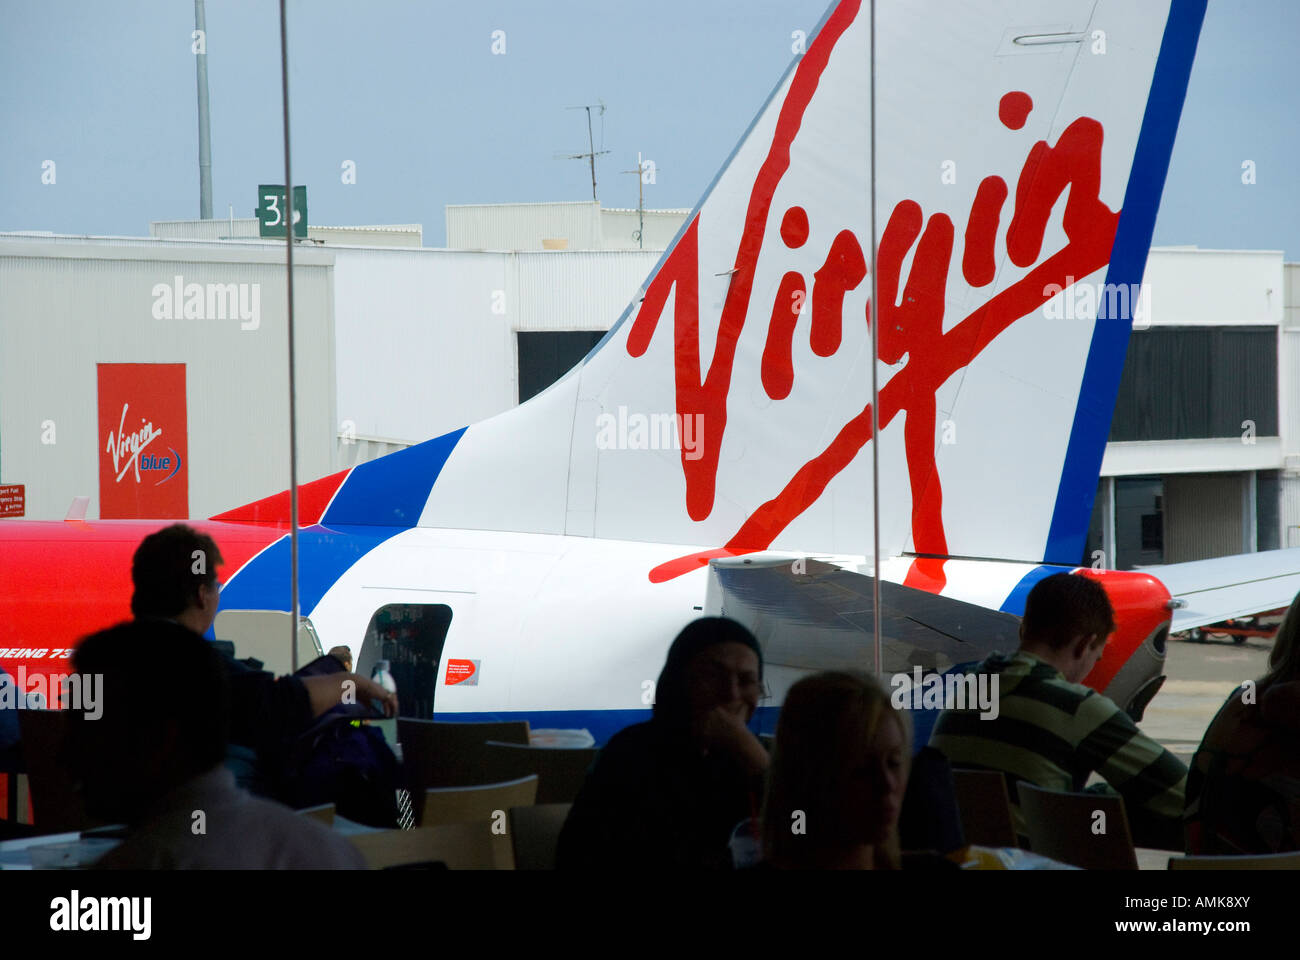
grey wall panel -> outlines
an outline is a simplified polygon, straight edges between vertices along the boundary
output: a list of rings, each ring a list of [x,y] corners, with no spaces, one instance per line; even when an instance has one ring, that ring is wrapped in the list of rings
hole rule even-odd
[[[1234,555],[1242,552],[1243,534],[1243,475],[1239,473],[1217,474],[1169,475],[1164,480],[1165,563],[1172,563]]]
[[[1279,505],[1281,532],[1281,548],[1300,547],[1300,475],[1291,475],[1283,474],[1280,480]]]
[[[1134,333],[1130,340],[1109,439],[1113,441],[1192,439],[1242,436],[1242,421],[1253,420],[1255,436],[1278,436],[1278,332],[1276,327],[1163,327]]]

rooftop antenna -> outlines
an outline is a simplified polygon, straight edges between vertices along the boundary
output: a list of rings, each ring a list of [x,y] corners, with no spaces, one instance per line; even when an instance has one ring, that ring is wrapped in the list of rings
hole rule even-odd
[[[638,243],[638,248],[643,248],[644,222],[644,212],[643,193],[645,162],[638,151],[638,166],[635,170],[621,171],[626,174],[636,174],[638,179],[638,206],[639,226],[636,236]]]
[[[589,139],[589,151],[584,153],[561,155],[563,159],[589,159],[592,185],[593,202],[597,200],[596,189],[595,160],[597,156],[608,154],[608,150],[595,151],[591,112],[594,108],[599,110],[599,114],[602,118],[602,147],[603,145],[603,116],[606,109],[602,99],[595,105],[588,105],[572,106],[565,108],[572,110],[581,109],[586,110]]]

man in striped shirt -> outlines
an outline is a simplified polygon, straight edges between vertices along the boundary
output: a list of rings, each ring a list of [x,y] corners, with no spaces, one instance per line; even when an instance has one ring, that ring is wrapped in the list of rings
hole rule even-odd
[[[1081,683],[1097,661],[1115,627],[1113,610],[1101,584],[1084,576],[1061,573],[1040,580],[1028,594],[1020,632],[1020,647],[1013,656],[993,655],[977,666],[973,672],[997,675],[998,711],[983,718],[977,709],[945,710],[937,721],[929,743],[948,757],[954,767],[1001,770],[1006,776],[1016,830],[1023,836],[1027,833],[1018,802],[1017,783],[1022,780],[1055,791],[1081,791],[1094,770],[1123,798],[1136,845],[1181,850],[1186,767],[1171,753],[1143,734],[1119,705]]]

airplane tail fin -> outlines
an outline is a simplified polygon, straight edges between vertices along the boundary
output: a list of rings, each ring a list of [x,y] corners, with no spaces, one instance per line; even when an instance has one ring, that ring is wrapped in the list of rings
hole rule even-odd
[[[649,574],[661,580],[698,568],[708,557],[774,548],[840,554],[872,552],[872,443],[878,441],[882,554],[915,553],[919,577],[941,583],[943,557],[1079,562],[1131,322],[1149,303],[1139,287],[1206,0],[989,0],[877,3],[875,45],[868,1],[834,3],[778,84],[637,297],[594,350],[559,382],[515,410],[355,469],[343,480],[323,520],[500,530],[649,541],[686,546]],[[872,439],[870,323],[878,319],[879,441]],[[874,46],[876,228],[872,228],[872,51]],[[880,311],[869,308],[873,232]]]

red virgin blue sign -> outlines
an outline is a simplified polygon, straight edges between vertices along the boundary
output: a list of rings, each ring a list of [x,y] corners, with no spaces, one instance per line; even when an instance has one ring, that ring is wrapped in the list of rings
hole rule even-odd
[[[100,518],[108,519],[158,518],[162,520],[188,517],[188,462],[185,364],[98,364],[98,439]]]

